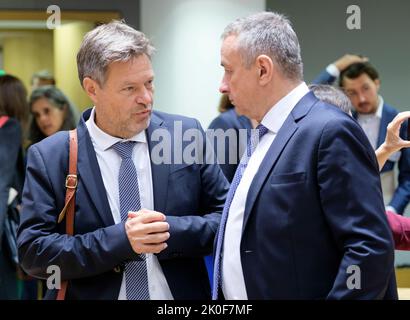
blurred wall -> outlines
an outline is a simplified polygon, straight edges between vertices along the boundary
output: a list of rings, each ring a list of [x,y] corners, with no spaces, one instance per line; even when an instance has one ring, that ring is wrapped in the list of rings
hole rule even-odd
[[[139,12],[140,0],[109,0],[99,1],[93,0],[89,1],[79,0],[34,0],[0,0],[0,9],[15,9],[38,10],[46,11],[48,6],[53,5],[58,5],[61,9],[63,15],[65,10],[94,11],[100,10],[103,11],[116,11],[120,12],[122,17],[130,24],[135,27],[138,28],[140,24],[140,17]]]
[[[63,88],[65,93],[76,106],[79,110],[83,110],[88,107],[92,106],[92,102],[85,93],[82,88],[78,78],[76,58],[77,53],[85,33],[94,28],[94,24],[89,22],[74,22],[63,25],[54,30],[54,63],[55,77],[57,81],[57,85],[61,88]]]
[[[181,114],[199,119],[204,127],[208,126],[211,120],[218,115],[217,108],[220,96],[218,90],[223,72],[220,62],[220,35],[227,24],[237,18],[265,9],[265,0],[175,0],[171,1],[153,0],[141,0],[141,28],[152,40],[157,52],[153,59],[153,63],[155,74],[155,109]]]
[[[380,73],[381,81],[381,92],[386,102],[400,110],[410,110],[410,63],[408,63],[410,55],[410,43],[408,34],[410,29],[410,20],[408,16],[410,12],[410,1],[402,0],[359,0],[355,1],[345,0],[332,1],[324,0],[312,0],[308,1],[292,0],[267,0],[267,5],[269,9],[285,13],[291,20],[300,40],[305,68],[305,78],[307,82],[312,81],[319,72],[329,64],[345,53],[353,53],[362,54],[369,57],[371,62]],[[351,15],[346,13],[347,7],[353,4],[358,5],[361,10],[361,30],[349,30],[346,26],[346,19]]]
[[[21,79],[29,92],[30,92],[30,81],[33,73],[41,69],[47,69],[53,72],[54,70],[53,45],[53,33],[49,30],[11,30],[7,32],[11,35],[4,38],[2,45],[3,49],[3,67],[6,72],[16,76]]]

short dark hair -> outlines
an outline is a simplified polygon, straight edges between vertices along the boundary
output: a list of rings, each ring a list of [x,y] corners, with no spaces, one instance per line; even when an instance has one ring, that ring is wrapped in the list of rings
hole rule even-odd
[[[343,88],[343,84],[344,78],[355,79],[362,75],[363,74],[367,74],[373,81],[377,79],[379,79],[379,75],[377,71],[370,63],[366,62],[357,62],[359,63],[354,63],[352,64],[341,72],[339,79],[339,86]]]

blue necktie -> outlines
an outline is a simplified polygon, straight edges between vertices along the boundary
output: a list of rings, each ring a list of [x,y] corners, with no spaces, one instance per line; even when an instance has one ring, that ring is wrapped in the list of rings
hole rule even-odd
[[[257,126],[257,127],[254,133],[252,133],[249,139],[247,146],[246,152],[243,156],[238,166],[231,184],[223,210],[217,237],[217,245],[215,253],[214,273],[213,284],[213,288],[212,299],[214,300],[218,299],[218,291],[221,286],[222,282],[221,266],[222,252],[223,243],[225,231],[226,223],[228,218],[229,210],[237,188],[239,185],[244,172],[248,164],[249,159],[254,151],[259,141],[269,130],[261,124]]]
[[[119,185],[119,197],[121,221],[125,222],[128,218],[128,211],[137,211],[141,209],[141,204],[138,183],[138,178],[136,169],[132,157],[133,149],[136,143],[132,141],[128,141],[126,142],[118,143],[113,146],[113,149],[119,154],[122,159],[118,177]],[[150,298],[149,292],[146,259],[146,254],[140,254],[141,260],[126,262],[125,268],[126,296],[128,300],[149,300]]]

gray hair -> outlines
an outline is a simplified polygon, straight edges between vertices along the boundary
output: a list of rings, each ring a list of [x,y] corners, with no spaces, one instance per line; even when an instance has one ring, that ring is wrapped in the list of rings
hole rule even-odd
[[[41,70],[33,74],[31,80],[31,84],[33,84],[35,79],[37,78],[41,80],[44,80],[49,81],[50,85],[55,85],[56,83],[55,79],[52,73],[49,71],[45,69],[43,70]]]
[[[303,65],[301,57],[299,42],[297,36],[292,28],[290,21],[283,15],[271,12],[261,12],[244,18],[240,18],[229,24],[225,29],[221,37],[223,40],[232,35],[238,36],[238,45],[245,67],[249,68],[258,56],[263,54],[269,56],[280,68],[282,72],[288,79],[295,80],[303,80]]]
[[[134,29],[121,21],[114,21],[99,26],[86,34],[77,55],[77,63],[78,73],[81,85],[85,77],[89,77],[97,82],[101,85],[105,84],[105,74],[110,63],[115,62],[125,62],[135,57],[145,54],[150,59],[155,50],[146,36],[141,32]]]
[[[353,108],[350,100],[344,93],[344,92],[334,87],[329,85],[317,84],[310,84],[309,88],[315,95],[318,99],[335,106],[339,108],[346,113],[350,115]]]

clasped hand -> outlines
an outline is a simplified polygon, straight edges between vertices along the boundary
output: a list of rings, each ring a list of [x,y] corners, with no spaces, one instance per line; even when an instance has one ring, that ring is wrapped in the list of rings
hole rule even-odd
[[[166,221],[166,216],[162,213],[146,209],[142,209],[137,212],[128,212],[128,219],[125,224],[126,234],[134,251],[139,254],[144,253],[158,253],[167,248],[166,241],[170,238],[169,225]]]

